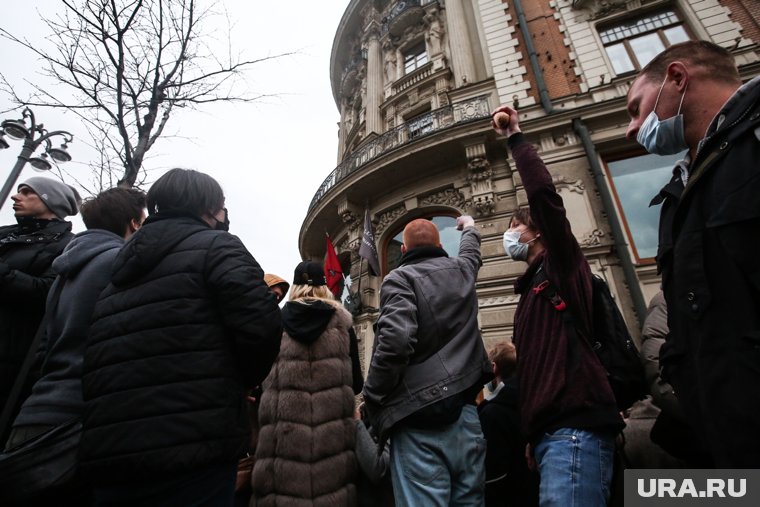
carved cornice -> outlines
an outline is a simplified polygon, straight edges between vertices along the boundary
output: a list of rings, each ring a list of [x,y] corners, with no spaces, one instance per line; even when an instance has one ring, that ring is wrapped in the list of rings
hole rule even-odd
[[[407,212],[405,206],[401,205],[381,214],[376,218],[375,231],[375,239],[379,238],[388,226],[402,216]]]
[[[463,211],[468,204],[463,195],[458,190],[451,188],[422,197],[420,200],[420,206],[443,205],[453,207]]]

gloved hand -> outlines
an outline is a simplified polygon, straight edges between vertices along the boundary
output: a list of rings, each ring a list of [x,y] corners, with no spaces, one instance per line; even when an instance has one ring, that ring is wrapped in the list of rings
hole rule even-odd
[[[473,226],[474,228],[475,224],[474,219],[468,215],[463,215],[457,218],[456,227],[457,230],[462,230],[467,227]]]

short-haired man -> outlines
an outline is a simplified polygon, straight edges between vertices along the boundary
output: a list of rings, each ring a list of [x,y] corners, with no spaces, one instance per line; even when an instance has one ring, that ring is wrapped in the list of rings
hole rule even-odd
[[[508,144],[525,189],[530,208],[517,210],[504,237],[504,248],[511,259],[529,263],[526,272],[516,281],[515,290],[520,296],[514,319],[514,341],[517,351],[522,427],[540,474],[540,506],[563,507],[576,504],[588,507],[604,507],[609,499],[615,435],[623,426],[605,370],[588,343],[577,333],[569,333],[563,314],[540,291],[542,277],[555,287],[577,327],[588,335],[592,325],[592,276],[590,268],[571,229],[562,200],[552,182],[552,177],[533,146],[521,133],[517,110],[502,105],[494,114],[505,113],[509,115],[508,124],[492,122],[497,133],[508,137]]]
[[[40,177],[32,177],[20,184],[15,195],[11,197],[17,224],[0,227],[0,409],[4,408],[19,370],[44,314],[46,297],[55,277],[51,263],[62,251],[73,236],[71,232],[72,224],[63,218],[77,214],[80,200],[79,194],[73,187],[56,180]]]
[[[7,447],[11,448],[53,427],[64,424],[82,415],[84,404],[82,396],[82,366],[84,350],[95,303],[100,293],[110,281],[113,260],[125,242],[140,226],[145,216],[145,194],[137,189],[111,188],[84,202],[81,207],[82,218],[87,230],[76,235],[53,263],[53,269],[58,275],[51,290],[51,297],[59,292],[57,299],[48,301],[48,310],[52,312],[48,321],[46,337],[38,353],[43,356],[41,376],[34,385],[31,396],[27,398],[13,424],[13,428]],[[71,501],[77,490],[67,489],[64,496]],[[64,491],[46,492],[50,500]]]
[[[760,179],[757,166],[760,159],[760,76],[742,86],[732,53],[707,41],[690,41],[671,46],[654,58],[641,72],[629,89],[627,107],[631,120],[626,134],[652,153],[665,155],[688,150],[686,157],[676,165],[673,177],[651,203],[662,204],[657,259],[667,305],[670,334],[661,352],[662,376],[672,384],[678,399],[703,442],[709,447],[717,468],[757,468],[760,464],[760,439],[756,438],[760,422],[760,325],[760,264],[756,261],[760,245]]]
[[[511,341],[504,340],[497,343],[489,350],[488,355],[491,361],[495,377],[491,384],[495,383],[496,387],[478,406],[479,417],[487,445],[486,462],[485,507],[532,507],[538,505],[538,475],[528,468],[525,455],[526,440],[521,431],[518,403],[518,385],[515,375],[517,364],[516,348]]]
[[[380,449],[390,435],[392,479],[396,506],[481,506],[483,502],[485,447],[474,401],[484,382],[493,377],[478,327],[475,283],[481,263],[480,235],[471,216],[457,218],[457,228],[463,230],[458,257],[450,258],[441,246],[438,228],[430,220],[415,219],[404,228],[401,263],[383,280],[373,355],[364,388],[365,405],[374,430],[380,434]]]

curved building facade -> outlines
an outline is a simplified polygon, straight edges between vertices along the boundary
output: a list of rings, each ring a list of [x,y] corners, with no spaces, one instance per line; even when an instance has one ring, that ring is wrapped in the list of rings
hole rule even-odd
[[[367,360],[370,356],[382,277],[398,263],[400,233],[408,221],[422,217],[433,219],[441,229],[444,247],[456,254],[458,235],[453,229],[454,216],[472,214],[482,234],[483,265],[477,281],[482,335],[486,342],[510,337],[517,299],[512,286],[526,266],[506,258],[501,239],[513,212],[528,201],[504,141],[490,129],[490,111],[506,102],[520,111],[522,128],[547,164],[567,209],[570,222],[594,272],[607,279],[635,336],[645,315],[646,305],[660,286],[653,257],[656,249],[658,208],[649,208],[649,201],[668,180],[676,158],[650,156],[623,135],[628,122],[625,106],[627,90],[639,69],[666,46],[688,39],[708,39],[732,50],[745,80],[760,73],[760,3],[750,0],[404,0],[350,0],[337,30],[332,49],[330,73],[334,98],[341,115],[337,164],[315,193],[300,232],[299,247],[303,257],[321,261],[325,254],[325,230],[330,234],[350,282],[356,328]],[[380,261],[381,276],[371,275],[366,262],[358,255],[367,211],[371,217]]]

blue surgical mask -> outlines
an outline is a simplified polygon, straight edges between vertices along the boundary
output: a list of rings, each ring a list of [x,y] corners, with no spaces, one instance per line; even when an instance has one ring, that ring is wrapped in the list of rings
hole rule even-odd
[[[508,256],[514,260],[519,261],[527,261],[528,257],[529,245],[538,238],[538,236],[527,242],[520,242],[519,239],[522,233],[518,231],[509,231],[509,230],[504,233],[503,240],[503,246]]]
[[[664,120],[660,120],[655,111],[663,88],[666,81],[664,80],[660,88],[654,107],[640,128],[637,135],[637,141],[650,153],[660,155],[669,155],[678,153],[688,148],[684,134],[684,129],[683,116],[681,113],[681,107],[685,96],[686,88],[682,95],[678,110],[675,116]]]

